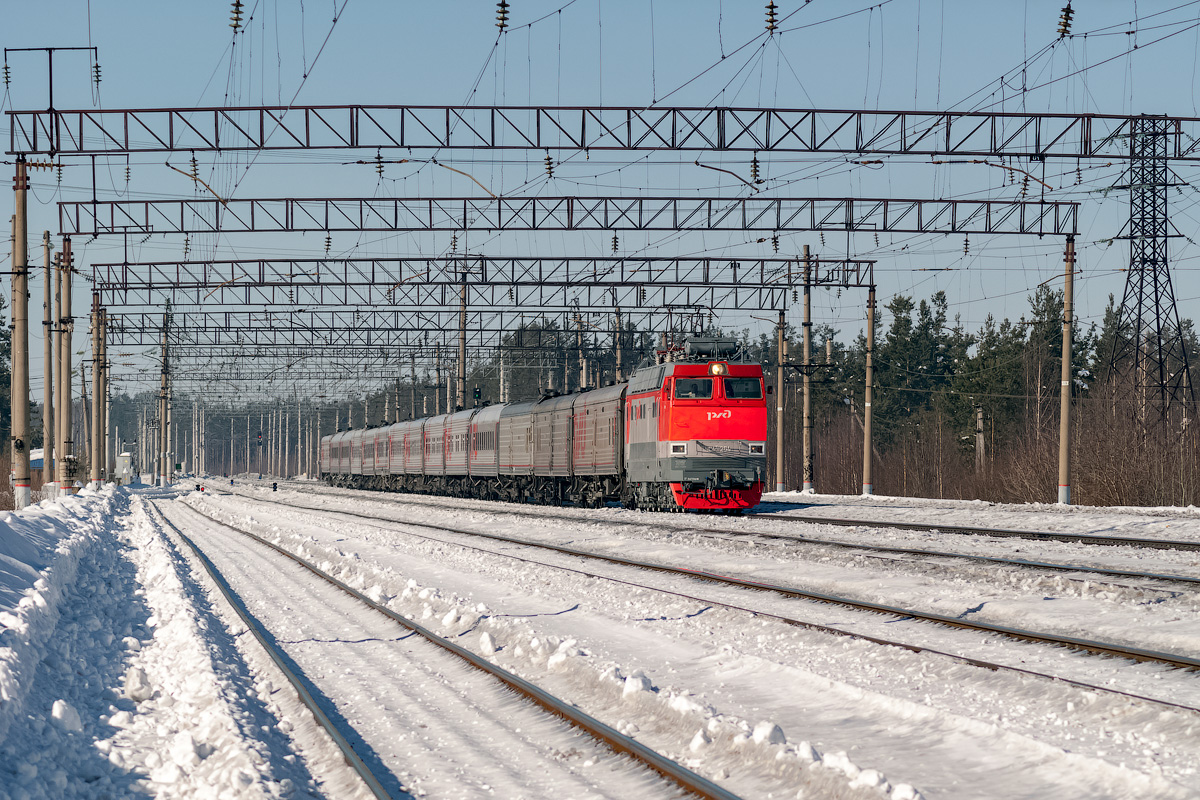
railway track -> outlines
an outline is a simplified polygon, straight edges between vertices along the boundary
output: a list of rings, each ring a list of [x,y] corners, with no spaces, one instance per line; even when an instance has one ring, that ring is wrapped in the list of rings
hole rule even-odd
[[[351,518],[357,523],[392,533],[399,533],[445,544],[445,540],[399,530],[393,526],[402,525],[551,552],[614,565],[652,571],[725,586],[769,592],[788,597],[819,602],[902,619],[914,619],[955,628],[998,635],[1025,642],[1064,647],[1091,654],[1191,670],[1200,670],[1200,660],[1189,656],[1033,631],[864,601],[780,585],[748,580],[706,571],[632,559],[476,530],[341,510],[321,509],[248,495],[239,495],[246,499],[330,516]],[[1164,706],[1200,713],[1200,708],[1088,683],[1056,675],[823,625],[747,607],[582,570],[554,565],[508,552],[463,545],[496,556],[574,572],[591,577],[612,581],[772,619],[795,626],[901,648],[911,651],[938,654],[973,666],[1034,676],[1100,692],[1119,695]]]
[[[177,504],[209,525],[218,526],[244,537],[295,563],[364,606],[382,615],[409,634],[414,634],[473,669],[490,677],[529,703],[562,720],[618,754],[629,758],[675,785],[691,796],[712,800],[738,800],[736,795],[589,715],[567,702],[380,604],[306,560],[253,533],[209,516],[185,504]],[[247,627],[287,677],[320,726],[326,730],[341,750],[346,760],[377,798],[390,798],[383,784],[349,743],[345,735],[323,712],[299,676],[288,665],[290,659],[277,647],[258,621],[254,619],[234,595],[228,583],[200,548],[152,502],[158,517],[195,555]]]
[[[662,515],[662,520],[654,519],[653,523],[656,528],[689,533],[704,537],[732,539],[759,539],[806,546],[823,547],[883,554],[945,559],[989,565],[1013,567],[1125,580],[1142,580],[1173,583],[1193,590],[1200,588],[1200,577],[1167,573],[1117,569],[1037,560],[976,555],[967,553],[903,547],[811,537],[801,535],[730,528],[692,526],[678,523],[678,515]],[[560,519],[586,524],[593,521],[576,515],[560,514],[548,509],[514,509],[501,506],[487,509],[488,513],[522,517]],[[604,526],[644,528],[649,524],[647,520],[603,519]],[[808,524],[821,524],[825,521],[822,517],[807,518],[771,516],[763,517],[772,522],[802,521]],[[898,527],[893,523],[857,521],[854,526]],[[946,528],[911,526],[905,530],[937,531]],[[1153,542],[1157,544],[1162,540],[1122,539],[1123,542]],[[953,532],[967,532],[973,530],[990,530],[956,527]],[[307,507],[316,512],[329,510],[316,507]],[[424,505],[450,505],[425,501]],[[1200,549],[1200,542],[1193,547],[1181,549]],[[304,507],[298,504],[284,504],[299,508]],[[850,525],[851,521],[844,521],[838,525]],[[400,505],[406,501],[390,501]],[[1069,538],[1054,541],[1074,541]]]

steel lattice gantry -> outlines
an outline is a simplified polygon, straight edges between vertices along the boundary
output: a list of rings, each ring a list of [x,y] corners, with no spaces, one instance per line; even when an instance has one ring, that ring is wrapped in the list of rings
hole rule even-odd
[[[172,311],[171,343],[201,350],[270,348],[275,353],[286,347],[317,345],[338,353],[352,349],[378,352],[380,348],[428,348],[435,345],[457,346],[460,312],[405,309],[343,309],[235,311],[217,312],[184,308]],[[619,316],[622,328],[654,332],[701,329],[713,322],[705,309],[690,309],[605,312],[574,310],[556,313],[490,309],[486,311],[469,310],[465,322],[467,342],[471,347],[496,347],[507,334],[514,334],[517,347],[533,347],[537,329],[567,331],[612,337]],[[107,333],[114,348],[157,346],[161,340],[162,312],[109,312]],[[529,342],[522,337],[528,330]]]
[[[864,198],[718,197],[609,197],[296,198],[131,200],[58,203],[61,235],[102,235],[107,234],[386,231],[631,231],[866,231],[870,232],[1069,235],[1077,232],[1078,203]]]
[[[94,285],[104,306],[156,305],[168,299],[175,305],[392,306],[415,308],[458,308],[463,298],[470,307],[591,308],[777,309],[786,307],[791,290],[804,283],[805,263],[801,258],[718,259],[711,258],[527,257],[454,256],[406,258],[249,260],[94,264]],[[845,286],[862,285],[873,261],[811,257],[811,285]]]
[[[10,110],[10,154],[95,155],[147,152],[387,148],[437,149],[474,148],[525,150],[650,150],[978,156],[1005,155],[1035,158],[1132,158],[1126,144],[1135,117],[1124,115],[1049,113],[837,110],[703,107],[612,107],[334,105],[82,110]],[[1168,159],[1200,161],[1200,118],[1166,117]]]

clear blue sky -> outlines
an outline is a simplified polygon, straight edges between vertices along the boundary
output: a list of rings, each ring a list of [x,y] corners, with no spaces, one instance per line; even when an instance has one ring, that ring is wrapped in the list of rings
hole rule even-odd
[[[1086,2],[1075,6],[1074,38],[1055,44],[1061,2],[929,0],[779,2],[782,33],[763,41],[764,2],[590,0],[510,3],[510,31],[497,37],[494,2],[387,2],[367,0],[247,0],[247,29],[233,42],[229,3],[70,1],[23,3],[7,0],[3,46],[97,45],[103,73],[99,101],[104,107],[341,103],[707,105],[890,109],[956,109],[1195,114],[1200,2]],[[1024,313],[1031,288],[1061,271],[1059,242],[980,236],[964,257],[960,237],[826,237],[803,234],[784,238],[784,252],[809,244],[822,255],[879,258],[880,298],[899,292],[924,297],[941,288],[971,330],[988,314],[1015,318]],[[372,169],[344,165],[346,154],[266,153],[246,170],[247,156],[202,157],[202,172],[220,193],[238,196],[400,196],[477,193],[467,179],[421,166],[390,169],[381,181]],[[543,153],[502,158],[478,152],[454,155],[460,166],[499,193],[568,194],[659,192],[698,188],[738,195],[745,187],[733,178],[691,168],[691,158],[665,156],[629,164],[612,155],[564,166],[553,181],[538,181]],[[891,159],[881,168],[763,157],[769,192],[811,195],[1016,198],[998,170]],[[1100,318],[1109,293],[1121,293],[1128,246],[1108,243],[1128,215],[1127,193],[1104,190],[1121,182],[1120,167],[1088,164],[1057,164],[1050,197],[1083,201],[1077,309],[1085,323]],[[769,255],[740,235],[645,236],[624,237],[628,254]],[[606,254],[608,236],[507,234],[503,240],[472,243],[474,252]],[[35,176],[30,238],[56,226],[54,201],[90,195],[90,169],[68,166],[61,186],[44,172]],[[198,239],[190,243],[192,255],[320,254],[320,238]],[[333,250],[343,255],[395,255],[444,252],[449,235],[337,237]],[[13,78],[4,109],[45,107],[46,57],[22,52],[8,56]],[[160,154],[132,158],[130,192],[152,197],[192,195],[187,179],[164,168]],[[88,57],[67,52],[55,61],[57,107],[94,107]],[[1187,240],[1173,240],[1171,252],[1181,315],[1200,318],[1195,248]],[[816,321],[834,324],[847,339],[861,326],[861,297],[829,292],[816,298]],[[1172,197],[1172,219],[1186,237],[1200,236],[1197,192],[1187,185]],[[182,257],[182,241],[158,238],[135,247],[135,258]],[[83,264],[120,259],[122,244],[102,241],[80,245]],[[124,190],[124,161],[101,167],[101,193],[111,197]],[[748,158],[714,154],[711,162],[743,174]],[[761,327],[753,318],[729,316],[725,325]],[[1183,181],[1195,182],[1194,169],[1180,168]]]

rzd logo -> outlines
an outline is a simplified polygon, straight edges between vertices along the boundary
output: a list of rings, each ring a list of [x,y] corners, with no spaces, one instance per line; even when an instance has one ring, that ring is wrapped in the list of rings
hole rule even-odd
[[[732,415],[731,409],[727,409],[720,412],[715,412],[711,411],[707,412],[708,421],[711,421],[715,419],[730,419]]]

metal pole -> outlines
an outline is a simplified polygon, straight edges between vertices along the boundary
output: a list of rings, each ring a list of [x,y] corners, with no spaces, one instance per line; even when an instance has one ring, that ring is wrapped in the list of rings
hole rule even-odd
[[[28,273],[28,251],[27,201],[28,179],[25,157],[18,157],[16,166],[14,236],[12,251],[12,321],[13,325],[11,379],[11,419],[12,423],[11,460],[13,474],[14,508],[20,511],[31,503],[29,388]]]
[[[872,439],[873,363],[875,316],[875,285],[870,285],[868,293],[867,320],[867,341],[865,377],[863,432],[864,436],[863,455],[863,495],[873,495],[872,456]]]
[[[163,324],[161,340],[160,388],[158,405],[159,409],[158,432],[158,453],[159,475],[158,484],[165,487],[168,483],[168,471],[167,464],[169,444],[167,426],[168,419],[167,408],[167,398],[169,381],[168,340],[169,313],[163,315]]]
[[[55,274],[53,269],[50,242],[50,233],[46,231],[43,238],[45,272],[43,328],[44,332],[43,355],[43,384],[43,493],[50,498],[55,497],[54,466],[55,441],[54,408],[56,404],[53,393],[54,381],[54,337],[55,321],[52,315],[54,311],[54,293],[53,289]]]
[[[1073,280],[1075,259],[1074,236],[1070,235],[1066,239],[1065,260],[1063,324],[1061,366],[1059,460],[1058,502],[1068,506],[1071,502],[1071,472],[1069,438],[1070,430],[1071,392],[1071,361],[1073,342]]]
[[[466,409],[466,361],[467,357],[466,342],[467,294],[466,277],[464,273],[462,278],[463,282],[460,289],[459,340],[458,348],[457,393],[457,400],[456,409]]]
[[[803,326],[803,370],[802,374],[803,388],[803,492],[814,492],[814,458],[812,433],[813,429],[811,406],[811,330],[812,326],[811,315],[811,266],[809,246],[804,245]]]
[[[74,493],[72,485],[76,470],[76,463],[73,452],[73,421],[71,371],[71,355],[73,329],[72,302],[72,272],[73,260],[71,238],[64,237],[61,250],[59,275],[60,281],[60,302],[58,371],[60,392],[58,408],[59,430],[59,493]]]
[[[623,379],[622,351],[623,337],[620,306],[615,308],[615,380],[619,384]]]
[[[101,350],[100,297],[99,292],[94,292],[92,307],[92,400],[90,454],[89,460],[90,468],[90,488],[98,491],[102,483],[102,453],[103,449],[102,406]]]
[[[410,419],[417,419],[416,408],[417,380],[415,365],[415,353],[410,353],[411,389],[411,414]]]
[[[785,333],[785,313],[780,310],[779,315],[777,335],[777,341],[776,420],[776,491],[781,492],[785,490],[784,469],[785,465],[784,452],[784,393]]]

